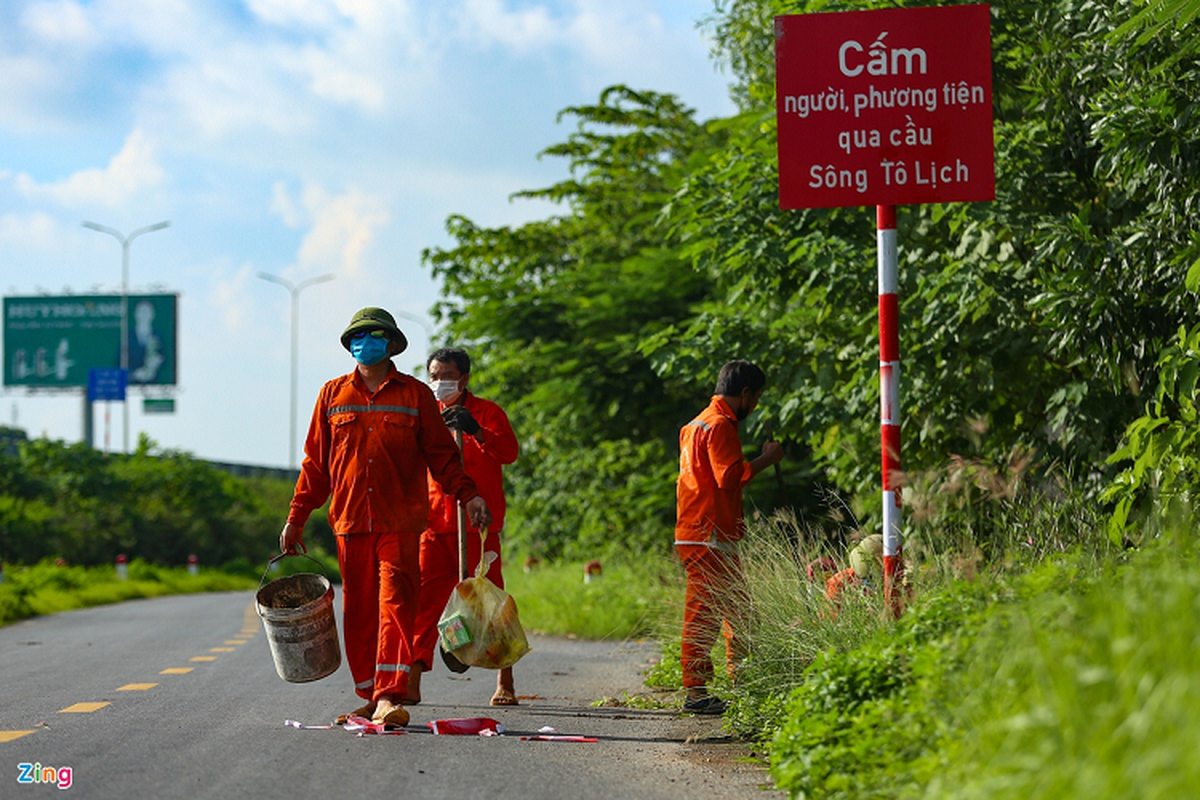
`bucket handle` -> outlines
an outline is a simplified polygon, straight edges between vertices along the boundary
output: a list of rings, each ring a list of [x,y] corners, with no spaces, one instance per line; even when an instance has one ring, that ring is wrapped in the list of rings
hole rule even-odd
[[[259,589],[261,590],[265,583],[267,575],[273,565],[284,558],[291,556],[302,556],[316,563],[322,574],[328,580],[328,576],[324,567],[320,561],[308,555],[302,543],[299,545],[300,551],[292,553],[283,552],[271,558],[268,563],[260,580]]]

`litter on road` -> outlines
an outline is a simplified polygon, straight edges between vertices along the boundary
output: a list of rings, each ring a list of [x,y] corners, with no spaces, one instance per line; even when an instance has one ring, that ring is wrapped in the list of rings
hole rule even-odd
[[[496,720],[489,718],[459,718],[455,719],[434,720],[427,723],[435,735],[498,735],[503,733],[503,726]]]
[[[555,741],[574,742],[591,743],[598,742],[597,738],[572,735],[559,735],[557,729],[549,726],[546,726],[538,730],[538,735],[520,737],[520,741]]]
[[[394,735],[406,733],[403,729],[384,723],[376,723],[361,716],[351,715],[347,719],[345,724],[340,726],[332,724],[312,725],[305,724],[291,719],[285,720],[285,726],[291,727],[302,730],[325,730],[340,728],[360,736],[371,734],[382,735]]]
[[[427,724],[435,735],[458,735],[503,736],[504,728],[498,721],[490,718],[458,718],[431,721]],[[327,730],[339,727],[358,736],[371,735],[393,735],[406,733],[403,729],[384,723],[377,723],[360,716],[350,715],[344,725],[325,724],[311,725],[290,719],[284,721],[285,726],[303,730]],[[519,737],[520,741],[548,741],[590,743],[598,742],[599,738],[574,735],[562,735],[553,727],[545,726],[535,735]]]

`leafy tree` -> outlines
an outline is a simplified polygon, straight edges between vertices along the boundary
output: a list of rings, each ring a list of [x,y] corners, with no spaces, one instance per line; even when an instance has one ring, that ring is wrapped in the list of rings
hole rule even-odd
[[[472,349],[474,389],[504,405],[522,442],[522,457],[507,471],[513,500],[509,539],[544,555],[597,554],[597,548],[666,547],[673,518],[673,447],[679,426],[704,392],[695,391],[692,375],[663,381],[637,347],[639,340],[687,316],[711,293],[709,282],[669,246],[658,216],[681,181],[723,137],[693,121],[694,112],[671,96],[616,86],[604,90],[597,104],[567,108],[559,116],[577,118],[578,126],[565,142],[546,149],[542,155],[567,159],[571,177],[550,187],[517,193],[516,198],[547,199],[565,206],[563,214],[515,228],[485,229],[458,215],[447,222],[456,247],[426,250],[424,261],[443,283],[446,300],[434,308],[448,338]]]
[[[1116,503],[1109,525],[1110,538],[1119,543],[1131,533],[1136,536],[1160,534],[1163,520],[1171,524],[1192,513],[1200,496],[1200,329],[1199,325],[1189,330],[1181,328],[1176,341],[1164,349],[1159,359],[1160,378],[1154,399],[1147,404],[1144,415],[1130,423],[1125,432],[1125,445],[1109,459],[1124,466],[1105,493],[1105,499]]]

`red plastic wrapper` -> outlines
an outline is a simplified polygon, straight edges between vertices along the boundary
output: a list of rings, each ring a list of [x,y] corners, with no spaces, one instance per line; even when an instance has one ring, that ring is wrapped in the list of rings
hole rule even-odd
[[[503,727],[498,721],[490,718],[459,718],[455,719],[433,720],[428,723],[434,735],[497,735],[503,733]]]

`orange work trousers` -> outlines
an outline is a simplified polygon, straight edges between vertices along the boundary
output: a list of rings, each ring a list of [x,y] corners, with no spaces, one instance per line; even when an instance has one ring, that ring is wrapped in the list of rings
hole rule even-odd
[[[375,702],[383,695],[402,695],[407,692],[408,675],[412,661],[413,632],[420,595],[419,557],[420,537],[415,533],[355,533],[336,536],[342,581],[344,638],[346,657],[358,696]]]
[[[676,545],[686,573],[685,609],[681,645],[682,684],[685,689],[705,688],[713,677],[714,671],[711,653],[720,631],[725,638],[727,671],[732,681],[735,668],[744,653],[738,631],[740,618],[749,608],[749,598],[746,593],[740,560],[736,553],[725,552],[701,545]]]
[[[429,670],[433,667],[438,638],[437,624],[453,590],[460,580],[458,557],[458,538],[456,534],[437,534],[427,530],[420,536],[420,569],[421,597],[416,618],[413,663],[421,663],[424,670]],[[474,577],[480,559],[481,549],[497,556],[489,566],[485,576],[500,589],[504,587],[501,568],[499,532],[488,531],[486,544],[478,532],[468,532],[467,537],[468,563],[467,577]]]

